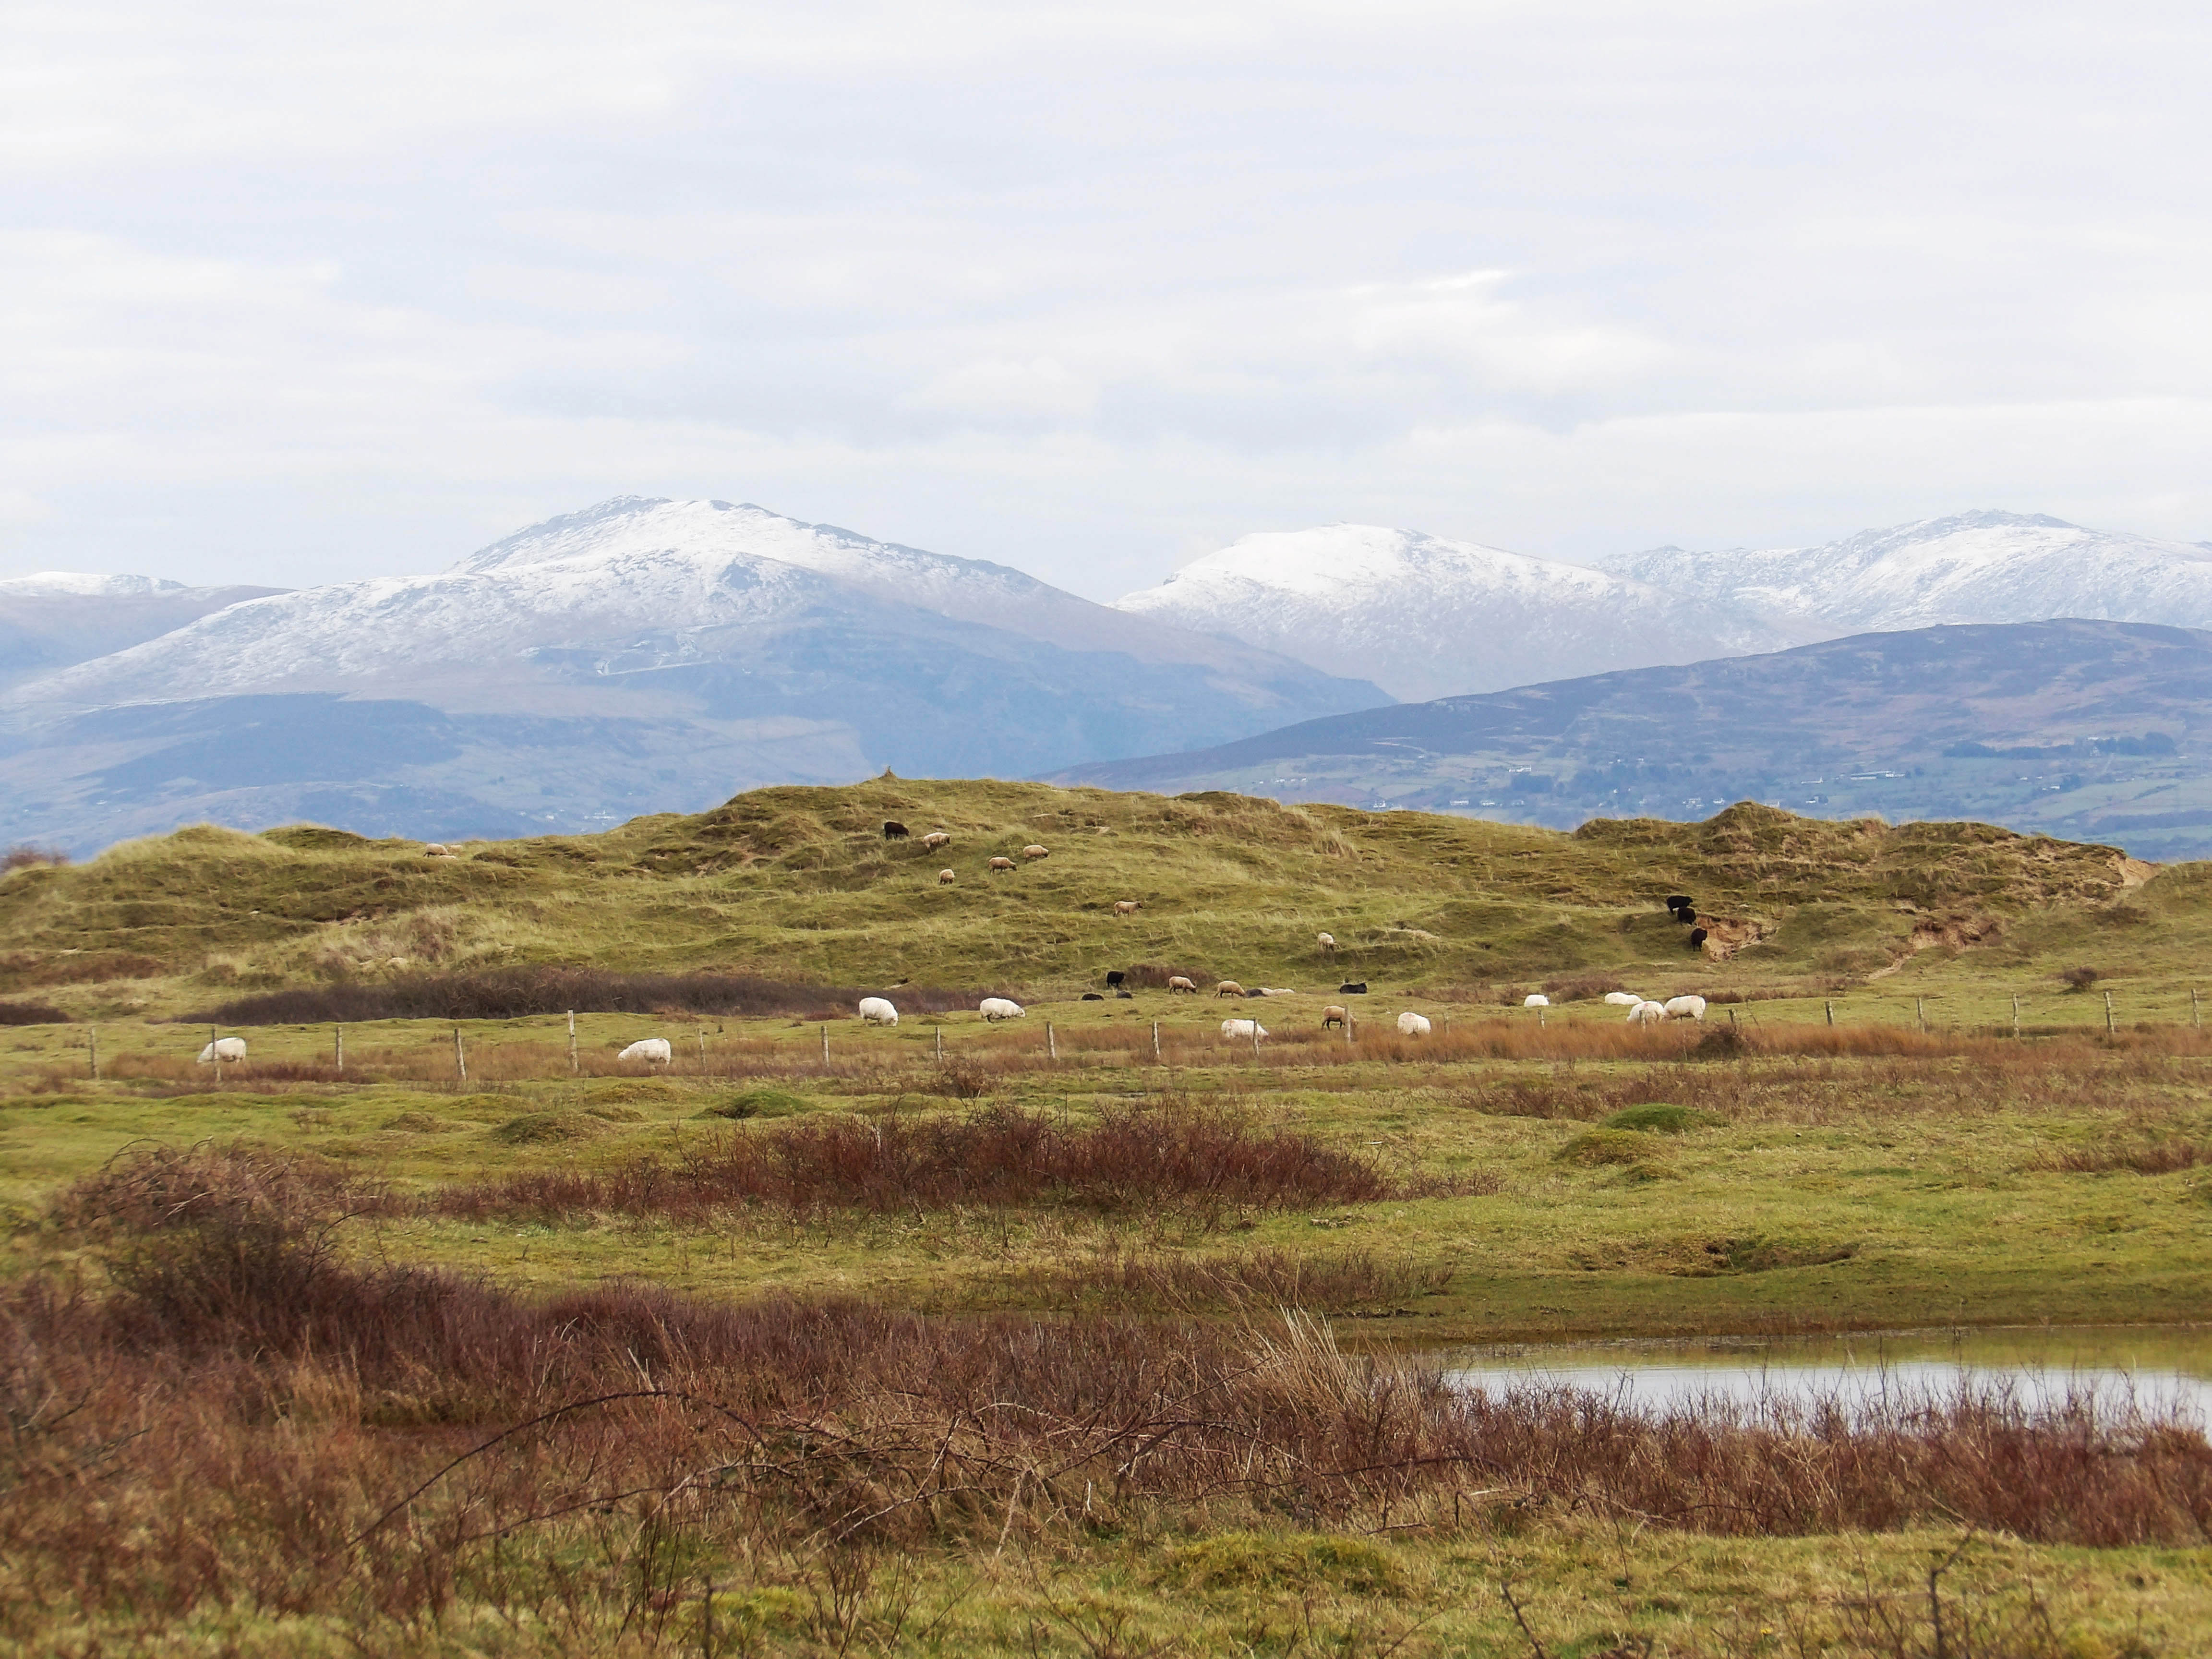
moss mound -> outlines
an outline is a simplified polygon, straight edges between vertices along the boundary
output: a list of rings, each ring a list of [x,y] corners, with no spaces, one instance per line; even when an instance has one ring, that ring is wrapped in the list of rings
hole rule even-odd
[[[1331,1590],[1366,1595],[1401,1593],[1405,1587],[1403,1573],[1395,1559],[1383,1549],[1364,1540],[1320,1534],[1279,1534],[1233,1531],[1219,1534],[1172,1552],[1164,1577],[1193,1590]]]
[[[732,1120],[781,1117],[805,1112],[812,1103],[805,1097],[781,1090],[763,1087],[750,1089],[716,1102],[706,1108],[701,1115]]]
[[[1561,1162],[1583,1167],[1645,1165],[1664,1158],[1665,1145],[1651,1134],[1638,1128],[1598,1127],[1577,1135],[1565,1143],[1555,1156]]]
[[[1716,1121],[1711,1115],[1692,1108],[1666,1103],[1653,1103],[1625,1108],[1600,1120],[1599,1129],[1632,1131],[1650,1133],[1678,1135]]]

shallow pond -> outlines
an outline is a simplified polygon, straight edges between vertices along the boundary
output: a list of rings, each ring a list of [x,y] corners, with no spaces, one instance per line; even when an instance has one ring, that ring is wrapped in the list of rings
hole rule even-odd
[[[1902,1409],[1971,1395],[2005,1395],[2029,1410],[2092,1404],[2100,1416],[2142,1415],[2212,1425],[2212,1326],[1970,1329],[1869,1334],[1816,1338],[1715,1339],[1688,1342],[1629,1341],[1459,1350],[1441,1356],[1449,1380],[1460,1388],[1497,1393],[1563,1387],[1656,1413],[1697,1408],[1808,1406],[1832,1400],[1856,1410]]]

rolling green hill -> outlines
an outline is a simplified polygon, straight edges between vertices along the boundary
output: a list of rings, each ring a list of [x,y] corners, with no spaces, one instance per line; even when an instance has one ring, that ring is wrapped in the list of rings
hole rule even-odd
[[[173,1013],[220,990],[382,978],[436,970],[553,963],[650,970],[723,969],[823,983],[1000,985],[1050,997],[1097,985],[1104,969],[1149,962],[1195,976],[1314,988],[1346,977],[1441,990],[1643,969],[1655,985],[1850,984],[1923,949],[2063,930],[2075,913],[2107,911],[2150,872],[2113,851],[1969,824],[1822,822],[1745,803],[1699,823],[1598,820],[1570,833],[1406,811],[1378,813],[1215,793],[1176,797],[994,781],[908,781],[888,777],[851,787],[750,791],[708,813],[641,817],[606,834],[466,844],[445,859],[416,843],[299,825],[253,835],[203,826],[119,846],[80,866],[21,870],[0,882],[0,993],[33,992],[78,1012]],[[1703,951],[1662,906],[1667,893],[1689,894],[1717,929]],[[914,840],[886,842],[886,817],[910,824]],[[938,827],[954,839],[939,852],[919,844]]]

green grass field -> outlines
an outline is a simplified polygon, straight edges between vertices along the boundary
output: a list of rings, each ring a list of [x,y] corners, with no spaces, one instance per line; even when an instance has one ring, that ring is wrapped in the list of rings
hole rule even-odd
[[[2197,996],[2212,997],[2212,880],[2199,865],[2152,871],[2112,853],[1965,825],[1830,824],[1742,806],[1703,825],[1599,824],[1571,836],[1401,813],[889,779],[849,789],[760,791],[699,817],[643,819],[604,836],[465,846],[453,860],[319,830],[194,830],[0,878],[0,1000],[53,1006],[69,1020],[0,1027],[0,1197],[12,1219],[9,1283],[103,1285],[103,1241],[51,1207],[70,1185],[148,1146],[211,1145],[282,1154],[386,1194],[331,1234],[347,1261],[447,1269],[531,1299],[644,1282],[718,1303],[851,1300],[931,1314],[1272,1320],[1286,1270],[1346,1348],[1423,1354],[1479,1342],[2000,1325],[2187,1324],[2212,1310],[2212,1054]],[[1109,1533],[1032,1530],[1011,1517],[902,1547],[825,1553],[796,1535],[699,1559],[696,1584],[643,1618],[554,1522],[498,1544],[532,1573],[574,1571],[573,1623],[512,1616],[478,1577],[434,1620],[222,1591],[166,1611],[108,1591],[0,1625],[21,1651],[513,1652],[1921,1653],[1935,1650],[1926,1574],[1975,1529],[1930,1515],[1834,1536],[1716,1535],[1601,1508],[1437,1509],[1347,1528],[1231,1504],[1124,1516]],[[617,1172],[847,1115],[875,1123],[1010,1108],[1085,1127],[1128,1111],[1221,1110],[1373,1161],[1413,1196],[1309,1206],[755,1206],[699,1223],[645,1212],[441,1214],[438,1194],[489,1177]],[[895,1031],[842,1019],[580,1012],[573,1063],[565,1017],[350,1023],[341,1074],[331,1024],[242,1026],[249,1058],[219,1070],[193,1060],[209,1031],[172,1020],[250,993],[535,964],[1012,991],[1030,1007],[1017,1024],[909,1012]],[[1945,1578],[1954,1654],[2212,1652],[2212,1557],[2201,1537],[2111,1548],[1976,1533]],[[1144,989],[1132,1001],[1078,1001],[1107,969],[1141,964],[1297,993],[1230,1004]],[[1705,1022],[1632,1031],[1597,996],[1611,988],[1713,997]],[[1737,948],[1695,951],[1659,901],[1686,892]],[[885,817],[955,836],[941,853],[881,838]],[[666,1072],[613,1057],[646,1035],[672,1039]],[[1218,1031],[1230,1014],[1267,1025],[1258,1051]],[[1432,1018],[1429,1039],[1395,1034],[1402,1008]],[[1334,1001],[1353,1008],[1351,1034],[1321,1024]],[[295,1402],[255,1432],[314,1417]]]

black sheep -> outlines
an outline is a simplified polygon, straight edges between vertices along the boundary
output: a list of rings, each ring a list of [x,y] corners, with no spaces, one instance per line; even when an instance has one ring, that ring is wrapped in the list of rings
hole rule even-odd
[[[907,838],[909,834],[908,828],[902,823],[893,820],[886,820],[883,825],[883,835],[885,841]]]

